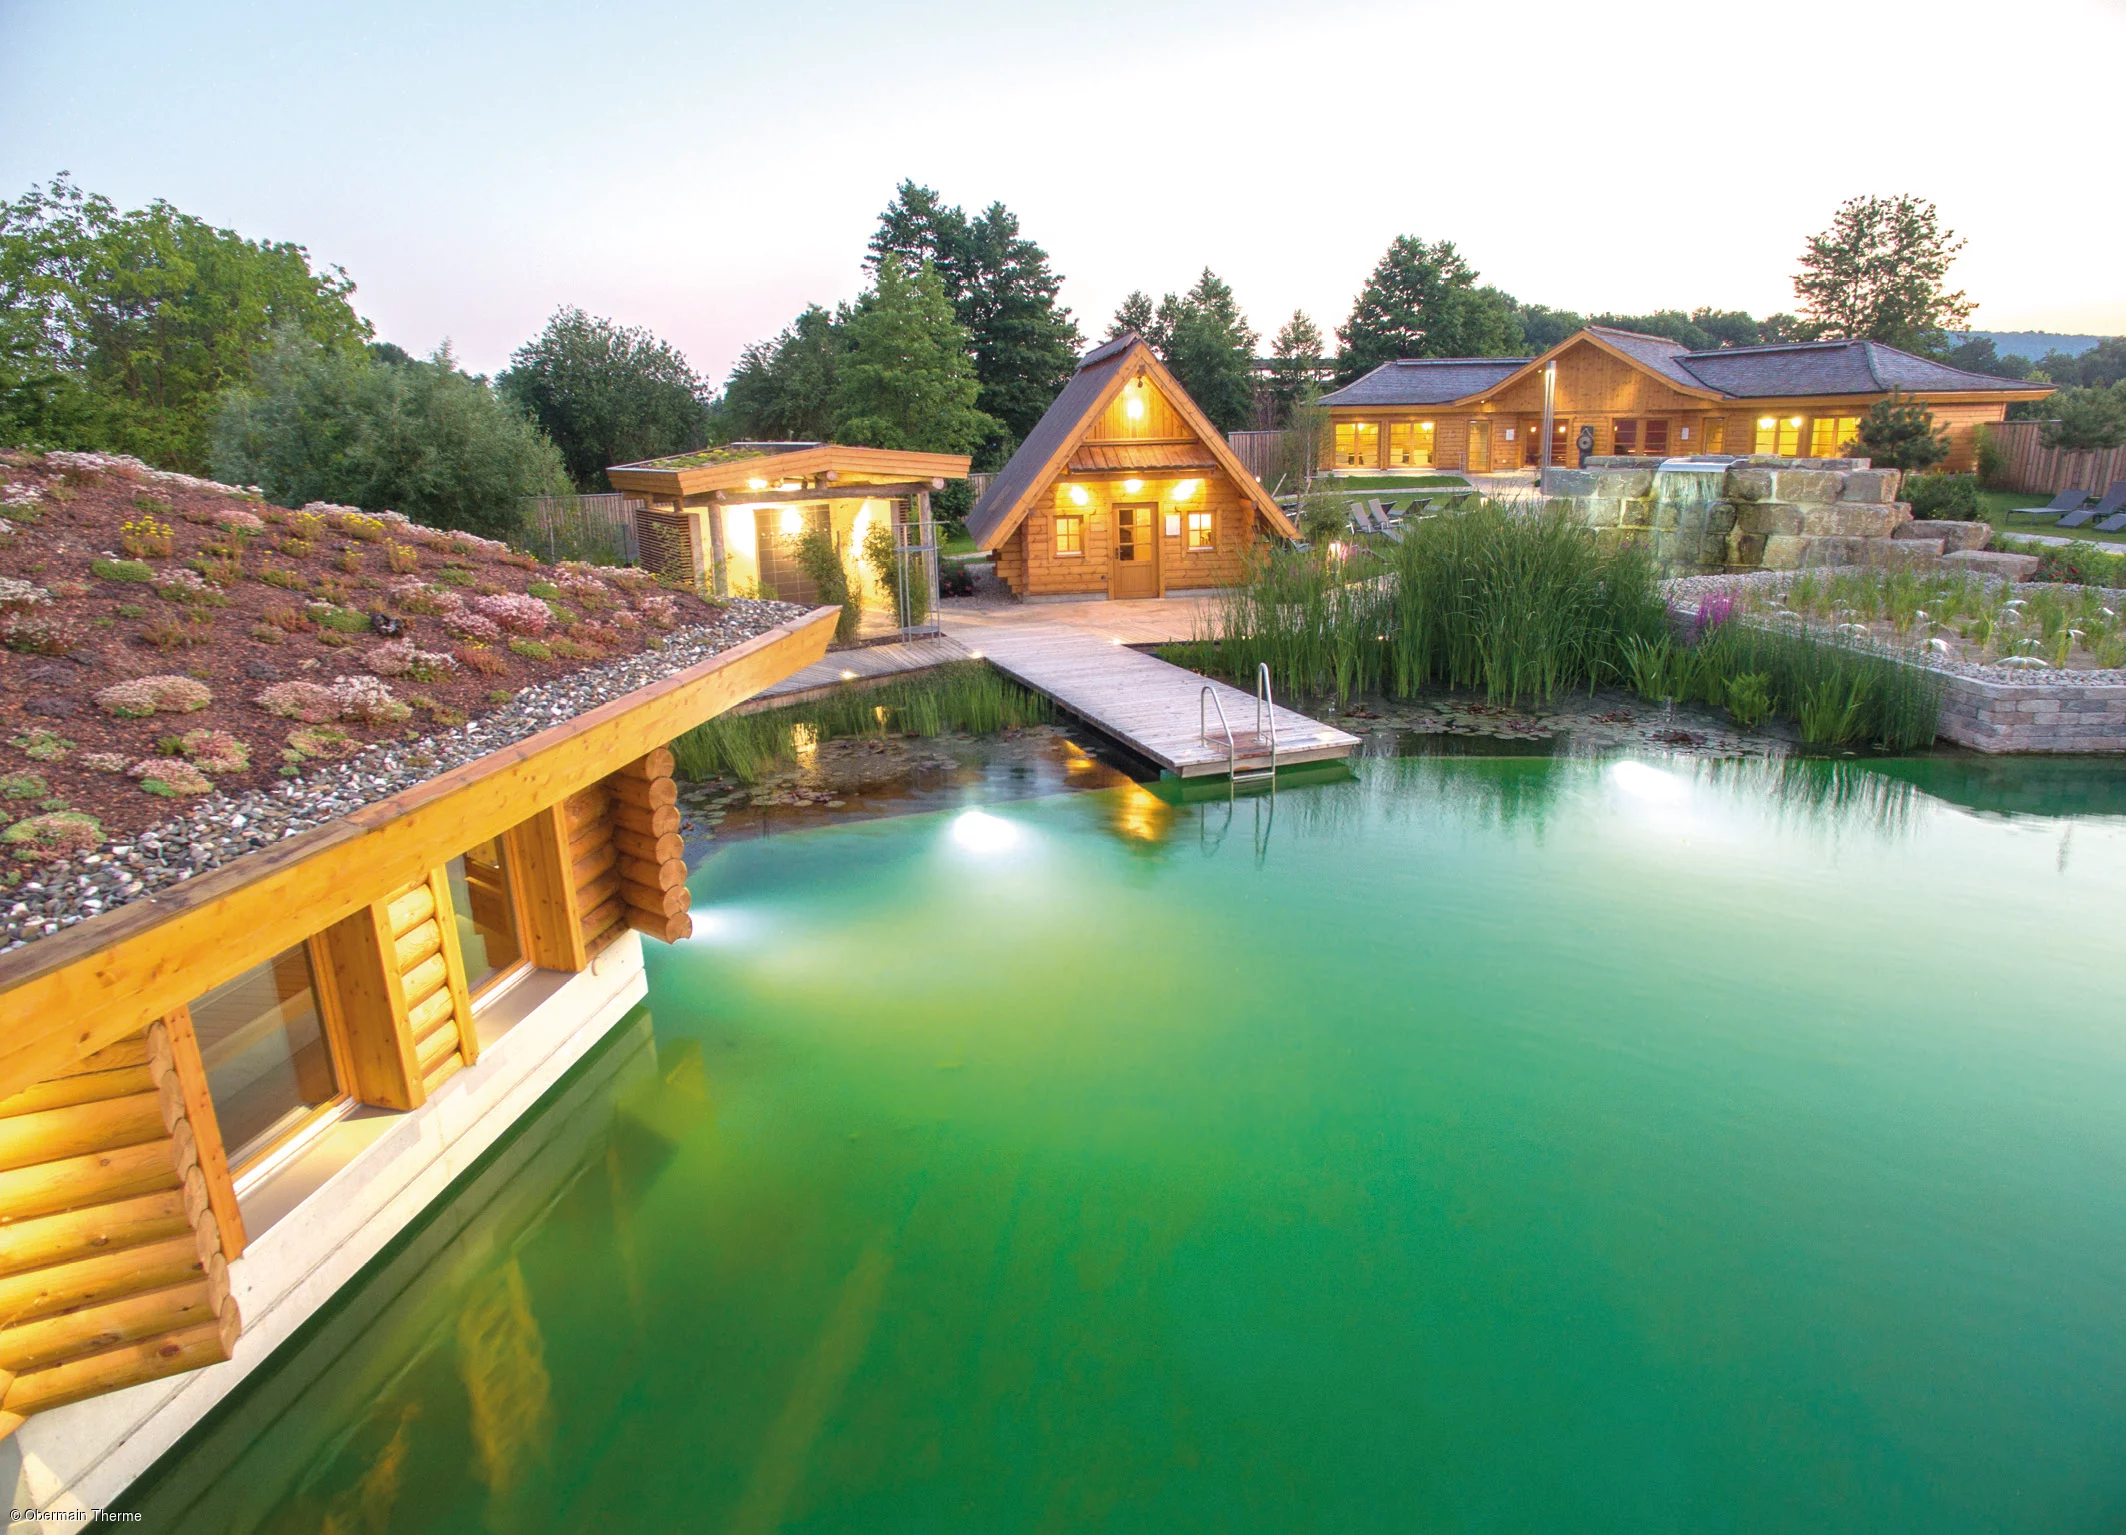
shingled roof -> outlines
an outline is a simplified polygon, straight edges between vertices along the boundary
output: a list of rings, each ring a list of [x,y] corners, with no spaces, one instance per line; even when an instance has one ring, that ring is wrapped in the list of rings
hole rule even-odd
[[[1195,467],[1206,461],[1226,473],[1270,525],[1290,538],[1298,536],[1296,527],[1234,454],[1229,444],[1139,335],[1129,332],[1087,352],[1074,375],[990,485],[967,519],[968,530],[981,550],[995,549],[1021,520],[1037,496],[1074,465],[1071,458],[1117,393],[1139,374],[1151,380],[1189,427],[1203,450],[1165,448],[1160,465],[1121,463],[1120,467]],[[1101,444],[1095,457],[1126,453],[1133,445]]]
[[[1786,343],[1695,352],[1669,338],[1600,326],[1587,326],[1537,358],[1406,358],[1384,364],[1344,388],[1321,397],[1328,406],[1430,406],[1471,403],[1500,389],[1577,342],[1591,341],[1687,393],[1742,399],[1884,394],[1894,388],[1916,393],[2018,392],[2034,398],[2047,387],[1970,372],[1874,342],[1853,340]]]

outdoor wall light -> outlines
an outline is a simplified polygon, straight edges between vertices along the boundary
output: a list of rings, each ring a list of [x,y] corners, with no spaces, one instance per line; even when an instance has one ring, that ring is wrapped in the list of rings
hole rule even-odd
[[[1123,481],[1123,488],[1126,494],[1133,495],[1140,494],[1143,488],[1143,483],[1141,479],[1132,478]]]
[[[1083,506],[1088,504],[1090,499],[1089,494],[1083,486],[1074,485],[1069,488],[1069,498],[1074,505]]]
[[[1178,501],[1184,501],[1194,496],[1199,488],[1199,482],[1193,478],[1176,483],[1173,492],[1173,498]]]
[[[1125,413],[1129,420],[1141,420],[1145,413],[1145,403],[1141,396],[1133,392],[1126,397],[1125,404]]]
[[[1776,426],[1776,419],[1769,417],[1759,418],[1757,425],[1761,428],[1768,429]]]
[[[1435,423],[1431,421],[1420,422],[1421,430],[1430,431],[1434,430]]]
[[[752,478],[747,481],[748,488],[757,491],[766,489],[767,482],[763,479],[759,478]]]

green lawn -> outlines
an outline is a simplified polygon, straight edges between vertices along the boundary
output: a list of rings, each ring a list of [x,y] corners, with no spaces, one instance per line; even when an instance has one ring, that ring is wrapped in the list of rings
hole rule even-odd
[[[1462,485],[1470,483],[1460,474],[1411,475],[1383,474],[1321,478],[1315,482],[1315,489],[1333,492],[1347,490],[1354,492],[1372,491],[1414,490],[1442,486]]]
[[[2023,492],[1981,490],[1979,496],[1985,519],[1999,531],[2014,534],[2046,534],[2063,533],[2054,526],[2058,518],[2008,517],[2011,508],[2045,505],[2053,498],[2048,495]],[[2098,532],[2086,524],[2081,527],[2064,531],[2063,535],[2110,545],[2126,545],[2126,532],[2110,533]]]
[[[948,533],[941,541],[940,552],[943,557],[950,558],[971,556],[979,553],[975,540],[963,529],[956,532]]]

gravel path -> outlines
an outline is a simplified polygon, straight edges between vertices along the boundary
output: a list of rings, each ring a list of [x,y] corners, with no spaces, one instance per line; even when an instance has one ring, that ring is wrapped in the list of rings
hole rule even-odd
[[[87,854],[38,866],[22,884],[0,894],[0,952],[7,952],[438,776],[736,646],[807,611],[800,605],[734,598],[712,623],[670,633],[662,647],[524,688],[510,704],[458,726],[419,739],[381,744],[345,762],[312,764],[298,780],[233,796],[215,794],[129,839]]]

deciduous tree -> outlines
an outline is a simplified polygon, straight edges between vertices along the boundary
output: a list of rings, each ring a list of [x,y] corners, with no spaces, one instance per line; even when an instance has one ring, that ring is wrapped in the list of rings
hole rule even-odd
[[[607,490],[606,467],[691,450],[705,442],[707,419],[702,387],[683,354],[645,329],[623,326],[570,307],[557,310],[540,335],[514,352],[510,368],[497,379],[497,388],[536,420],[560,452],[578,489]]]
[[[1404,357],[1505,355],[1521,347],[1522,335],[1511,298],[1494,287],[1477,287],[1477,274],[1449,240],[1429,243],[1414,236],[1398,236],[1374,268],[1339,335],[1338,383],[1346,383],[1388,361]]]
[[[927,263],[912,269],[899,256],[890,253],[879,260],[874,287],[861,297],[841,327],[844,345],[839,358],[835,394],[835,439],[847,444],[968,454],[997,428],[997,423],[976,406],[981,387],[974,371],[967,331],[958,321],[934,268]]]
[[[1909,195],[1853,197],[1840,206],[1829,229],[1807,240],[1793,284],[1810,338],[1866,339],[1922,354],[1946,352],[1946,330],[1964,328],[1975,306],[1962,291],[1947,288],[1948,269],[1965,242],[1943,227],[1935,204]]]
[[[848,316],[812,304],[773,340],[745,348],[727,381],[717,412],[720,435],[727,439],[823,441],[833,437],[839,370],[847,342],[842,330]]]

